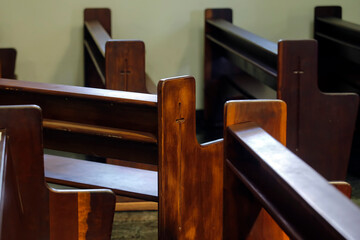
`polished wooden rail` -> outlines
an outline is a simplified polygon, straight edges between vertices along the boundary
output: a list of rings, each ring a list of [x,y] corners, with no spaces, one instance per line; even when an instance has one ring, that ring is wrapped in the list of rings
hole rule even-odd
[[[232,9],[206,9],[205,15],[205,117],[210,125],[222,124],[222,112],[224,101],[231,99],[255,98],[266,99],[278,98],[285,101],[288,107],[288,118],[287,145],[290,149],[313,167],[329,180],[344,180],[346,175],[358,106],[358,95],[349,93],[345,94],[329,94],[321,92],[317,85],[317,44],[315,40],[281,41],[276,44],[253,34],[232,24]]]
[[[226,126],[224,136],[224,149],[225,153],[224,166],[224,239],[263,239],[250,234],[260,234],[252,231],[262,208],[267,211],[291,239],[358,239],[360,235],[358,224],[360,220],[360,209],[332,186],[320,175],[283,145],[284,131],[280,124],[272,125],[261,123],[262,113],[258,113],[260,123],[255,119],[251,122],[246,119],[227,119],[235,115],[241,116],[252,107],[251,102],[232,102],[227,104],[225,112]],[[276,235],[268,229],[265,235],[260,236],[266,239],[289,239],[280,232]],[[281,117],[277,121],[274,115],[281,116],[282,110],[278,107],[278,112],[272,116],[277,122],[281,123]],[[280,104],[268,102],[269,108],[273,108]],[[265,224],[259,227],[263,230],[270,226]]]

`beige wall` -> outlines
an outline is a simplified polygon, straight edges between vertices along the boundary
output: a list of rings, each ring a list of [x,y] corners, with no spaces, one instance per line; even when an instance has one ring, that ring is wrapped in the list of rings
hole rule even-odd
[[[162,78],[180,75],[194,75],[197,81],[197,108],[202,108],[203,76],[203,13],[205,8],[224,7],[231,7],[233,11],[235,24],[273,41],[280,39],[296,39],[311,38],[312,32],[313,7],[317,5],[343,5],[343,19],[360,24],[360,1],[356,0],[305,0],[301,1],[289,0],[195,0],[64,0],[0,0],[0,47],[15,47],[18,51],[18,56],[16,69],[19,79],[23,80],[78,85],[82,85],[83,79],[82,16],[84,7],[109,7],[112,11],[113,38],[134,39],[142,39],[146,45],[146,70],[151,79],[155,82]]]

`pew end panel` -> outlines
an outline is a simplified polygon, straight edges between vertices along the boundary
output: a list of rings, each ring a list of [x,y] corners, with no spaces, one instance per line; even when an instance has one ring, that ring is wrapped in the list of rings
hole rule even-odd
[[[279,80],[278,97],[287,103],[288,109],[293,109],[288,111],[288,122],[292,127],[288,127],[287,138],[287,147],[309,164],[328,180],[345,180],[347,172],[358,107],[359,97],[355,94],[351,93],[333,94],[321,92],[318,88],[317,83],[317,43],[314,39],[304,41],[279,41],[279,57],[278,70]]]
[[[2,228],[2,233],[11,239],[12,234],[22,234],[27,239],[65,239],[61,236],[67,236],[66,239],[79,239],[77,235],[81,232],[85,238],[82,239],[110,239],[113,215],[113,211],[115,206],[115,197],[113,193],[107,190],[96,192],[82,191],[78,194],[75,190],[71,192],[72,197],[63,196],[60,207],[56,194],[52,194],[45,183],[44,172],[42,136],[42,120],[40,107],[34,106],[0,106],[0,128],[5,129],[9,140],[9,157],[6,166],[10,167],[13,166],[13,171],[9,173],[14,175],[7,186],[12,186],[11,190],[16,191],[17,201],[11,204],[17,204],[21,207],[15,208],[10,208],[9,213],[13,218],[20,215],[21,225],[12,225],[6,228]],[[56,218],[57,223],[54,228],[51,218],[51,208],[58,208],[75,210],[75,208],[68,208],[74,206],[87,211],[79,211],[72,215],[63,215],[62,219]],[[77,229],[63,228],[61,232],[55,233],[55,228],[61,228],[66,222],[81,223],[83,227]],[[101,225],[94,224],[99,216],[103,217]],[[104,235],[100,238],[98,238],[97,231]],[[75,199],[74,197],[79,195],[83,196]],[[8,223],[9,217],[4,223]]]
[[[145,69],[145,45],[143,41],[137,40],[111,40],[106,43],[105,59],[106,65],[106,81],[105,88],[109,89],[127,91],[140,92],[147,93]]]
[[[145,46],[143,42],[138,40],[116,40],[111,38],[111,14],[110,9],[98,9],[84,9],[84,58],[85,80],[85,86],[90,87],[111,89],[116,90],[131,91],[147,93],[147,84],[145,70]]]
[[[185,76],[180,78],[161,80],[158,85],[159,123],[159,199],[159,239],[220,239],[222,234],[222,164],[220,160],[223,154],[222,139],[205,145],[199,145],[196,138],[195,115],[195,80],[191,77]]]
[[[236,123],[225,128],[224,141],[225,147],[224,172],[224,239],[259,239],[250,234],[250,230],[255,226],[255,219],[264,213],[259,208],[264,207],[291,239],[357,239],[360,233],[357,226],[359,209],[341,193],[328,184],[326,180],[277,141],[255,123],[247,121],[243,123]],[[276,239],[289,239],[285,235],[275,232]],[[239,102],[235,109],[244,110],[243,105],[252,104]],[[266,238],[271,238],[269,234]]]
[[[17,77],[15,73],[15,66],[17,53],[16,49],[12,48],[0,48],[0,78],[16,79]]]

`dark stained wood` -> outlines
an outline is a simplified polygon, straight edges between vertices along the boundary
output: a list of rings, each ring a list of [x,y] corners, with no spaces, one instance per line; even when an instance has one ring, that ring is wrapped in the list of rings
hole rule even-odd
[[[279,61],[278,78],[279,82],[278,97],[286,102],[289,110],[288,114],[287,147],[310,165],[322,175],[329,180],[344,180],[346,177],[357,113],[359,99],[357,95],[349,93],[340,95],[320,92],[317,86],[317,46],[316,42],[310,40],[293,43],[293,41],[279,41]],[[294,68],[297,64],[299,68]]]
[[[359,69],[360,63],[360,25],[355,23],[349,22],[342,19],[342,8],[339,6],[319,6],[315,8],[314,21],[314,38],[319,42],[319,86],[321,90],[331,92],[351,92],[360,94],[360,73]],[[360,164],[359,160],[360,154],[360,119],[358,110],[356,128],[352,148],[349,170],[354,174],[358,174],[360,169]]]
[[[228,121],[235,124],[225,128],[225,173],[233,173],[232,177],[228,179],[229,175],[224,174],[224,239],[243,239],[247,237],[259,212],[261,206],[265,208],[287,234],[293,239],[357,239],[360,235],[357,224],[359,220],[360,210],[347,198],[328,184],[326,180],[256,124],[245,120],[244,123]],[[227,112],[239,111],[243,112],[251,108],[252,103],[246,102],[230,103],[236,105],[228,108]],[[277,136],[284,135],[280,129],[270,127],[269,132],[275,131]],[[277,107],[268,102],[263,104],[270,104],[271,110]],[[278,106],[279,119],[282,119],[280,107]],[[265,115],[260,113],[260,123]],[[272,119],[275,114],[270,114]],[[283,238],[279,235],[277,239]],[[257,118],[252,120],[256,122]]]
[[[5,167],[5,186],[2,190],[1,196],[9,197],[15,201],[2,202],[2,224],[1,232],[3,239],[110,239],[115,201],[115,195],[110,190],[72,191],[52,191],[45,183],[43,161],[41,114],[40,108],[34,106],[0,106],[0,128],[5,129],[3,137],[7,137],[9,143],[8,148],[8,157],[2,162]],[[70,213],[65,215],[63,211]]]
[[[59,162],[56,157],[46,157],[46,175],[60,183],[84,187],[92,187],[96,186],[109,187],[126,196],[156,200],[155,191],[145,192],[150,189],[158,189],[159,213],[159,239],[168,239],[172,237],[179,239],[218,239],[222,234],[222,164],[220,160],[223,156],[223,146],[221,140],[203,145],[199,145],[196,140],[195,111],[195,79],[189,76],[160,80],[157,96],[139,93],[135,96],[144,96],[139,100],[132,99],[135,93],[89,88],[33,83],[20,81],[0,80],[0,104],[34,103],[42,107],[44,116],[44,133],[49,136],[45,139],[45,146],[57,149],[61,146],[62,150],[82,152],[87,154],[100,153],[96,156],[119,158],[130,161],[148,161],[158,165],[158,188],[153,175],[147,180],[142,178],[146,170],[137,169],[130,171],[116,171],[125,167],[113,166],[110,170],[97,163],[91,163],[91,168],[79,161]],[[94,181],[87,174],[94,175],[94,168],[98,168],[106,178]],[[135,112],[142,115],[135,115],[128,123],[125,118]],[[142,136],[134,139],[133,132],[143,132]],[[119,139],[111,133],[129,136]],[[134,172],[139,173],[142,177],[130,176]],[[134,188],[125,188],[122,183]],[[213,206],[213,200],[220,204]],[[50,167],[57,172],[49,172]],[[151,128],[143,127],[150,123]],[[50,134],[54,130],[59,134]],[[64,171],[69,167],[71,172]],[[111,145],[107,139],[113,140]],[[149,97],[147,104],[145,96]],[[75,170],[74,165],[80,166]],[[103,148],[103,152],[96,151]],[[194,176],[201,176],[194,180]],[[99,97],[104,94],[103,100]],[[153,96],[159,99],[154,101]],[[147,184],[144,188],[141,183]],[[105,109],[110,105],[110,110]],[[134,143],[136,147],[130,147]],[[156,133],[151,129],[156,129]],[[127,93],[130,97],[126,98]]]
[[[287,136],[289,149],[294,152],[318,171],[326,178],[330,180],[344,180],[346,176],[358,105],[358,97],[354,94],[325,94],[319,91],[317,84],[317,45],[315,40],[287,41],[280,41],[276,44],[235,26],[225,19],[210,17],[217,16],[231,15],[231,11],[222,9],[207,9],[205,15],[206,19],[205,27],[205,117],[210,125],[220,125],[222,120],[222,105],[226,100],[233,99],[255,98],[266,99],[276,98],[286,101],[288,108],[288,129]],[[236,91],[227,90],[231,88]]]
[[[12,48],[0,48],[0,77],[5,78],[12,79],[16,79],[15,68],[16,59],[17,53],[16,49]]]
[[[85,86],[90,87],[139,92],[147,93],[145,69],[145,46],[143,42],[138,40],[121,40],[111,39],[111,14],[110,9],[85,9],[84,14],[84,58],[85,80]]]

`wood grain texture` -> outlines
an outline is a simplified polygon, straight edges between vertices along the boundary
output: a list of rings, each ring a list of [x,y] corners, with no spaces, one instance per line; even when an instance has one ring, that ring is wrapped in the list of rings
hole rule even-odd
[[[317,86],[317,41],[309,40],[307,41],[279,41],[279,61],[278,78],[279,82],[278,97],[286,102],[288,107],[288,121],[287,146],[328,180],[344,180],[346,177],[358,106],[358,95],[349,93],[345,94],[327,94],[320,91]]]
[[[245,239],[249,234],[255,239],[259,236],[270,233],[278,237],[282,235],[278,228],[269,226],[264,226],[263,221],[267,221],[266,214],[258,217],[261,208],[250,192],[237,180],[237,177],[229,167],[224,167],[224,239]],[[286,141],[286,105],[283,101],[277,100],[245,100],[243,101],[234,101],[228,102],[225,106],[224,121],[225,127],[240,123],[255,122],[264,128],[271,135],[285,145]],[[225,142],[225,148],[230,146]],[[255,229],[251,232],[252,227]]]
[[[84,58],[85,86],[90,87],[139,92],[147,93],[145,69],[145,44],[139,40],[123,40],[111,39],[111,15],[109,9],[97,9],[85,9],[84,14]]]
[[[207,145],[199,145],[196,140],[195,129],[195,80],[191,77],[184,77],[176,79],[168,79],[159,82],[158,88],[159,104],[159,193],[159,239],[221,239],[222,231],[222,165],[221,161],[223,148],[222,141],[211,143]]]
[[[115,197],[112,192],[107,190],[97,191],[84,191],[80,193],[76,191],[69,191],[55,192],[50,190],[45,183],[42,142],[41,110],[35,106],[0,106],[0,128],[6,130],[6,136],[9,140],[9,158],[7,158],[5,164],[8,168],[5,175],[8,181],[6,181],[6,192],[2,192],[6,198],[12,199],[12,195],[17,197],[9,204],[5,202],[5,209],[7,210],[2,212],[2,219],[6,219],[3,223],[1,230],[2,238],[8,239],[78,239],[79,232],[82,232],[83,239],[110,239],[115,201]],[[87,214],[79,217],[77,209],[87,208]],[[86,221],[86,229],[80,231],[77,226],[79,226],[79,218],[82,227]],[[78,201],[78,196],[85,195],[91,196]],[[101,222],[93,223],[97,218],[102,218]],[[93,206],[94,199],[98,202]],[[11,219],[15,220],[10,222]]]
[[[318,171],[329,180],[344,180],[346,175],[358,106],[358,97],[353,94],[325,94],[319,91],[317,80],[317,46],[315,40],[287,41],[279,41],[278,46],[274,43],[236,26],[228,20],[210,16],[223,16],[223,9],[207,9],[205,15],[205,110],[205,118],[209,125],[216,126],[221,125],[223,103],[230,99],[251,99],[256,98],[263,99],[276,98],[286,101],[288,108],[288,147]],[[354,52],[350,54],[353,61],[358,54]],[[339,66],[327,67],[325,69],[335,69]],[[355,28],[351,26],[349,32],[353,32]],[[329,149],[329,146],[336,146]]]
[[[356,223],[360,215],[359,210],[351,201],[333,187],[315,171],[254,123],[247,123],[231,126],[228,130],[229,134],[225,136],[226,152],[226,163],[242,183],[247,191],[240,195],[245,196],[250,192],[252,196],[251,200],[257,199],[258,203],[266,209],[292,239],[357,239],[360,233]],[[344,223],[343,219],[351,220]]]

